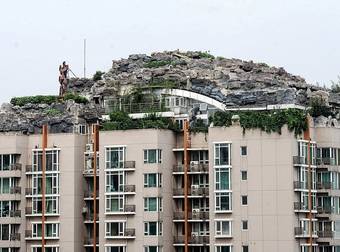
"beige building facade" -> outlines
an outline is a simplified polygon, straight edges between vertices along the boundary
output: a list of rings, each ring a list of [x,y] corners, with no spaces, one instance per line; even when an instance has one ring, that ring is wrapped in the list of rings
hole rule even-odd
[[[0,252],[40,252],[42,232],[42,196],[45,202],[45,252],[88,252],[93,251],[95,220],[97,226],[97,251],[104,252],[184,252],[186,239],[190,252],[284,252],[288,251],[307,252],[311,243],[314,252],[340,252],[340,129],[311,126],[311,141],[305,140],[284,128],[281,135],[274,133],[270,134],[257,130],[243,131],[239,124],[228,127],[209,127],[208,133],[190,133],[188,176],[188,213],[185,215],[184,158],[183,134],[168,130],[146,129],[119,131],[100,131],[99,136],[98,167],[95,179],[93,161],[94,153],[90,135],[72,134],[49,134],[46,152],[46,169],[44,183],[42,173],[42,135],[0,134]],[[184,237],[185,221],[191,231],[188,239]],[[312,191],[308,190],[309,174],[312,179]],[[96,190],[96,212],[94,208],[94,190]],[[306,162],[310,153],[311,165]],[[97,188],[92,187],[96,179]],[[45,183],[45,194],[41,193]],[[311,235],[309,224],[313,226]],[[94,220],[94,211],[98,217]]]

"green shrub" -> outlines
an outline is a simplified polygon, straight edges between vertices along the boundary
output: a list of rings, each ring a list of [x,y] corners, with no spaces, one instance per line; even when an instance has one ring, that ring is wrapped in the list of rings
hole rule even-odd
[[[191,127],[190,126],[190,131],[194,133],[203,132],[203,133],[207,133],[208,131],[208,125],[206,125],[202,119],[198,119],[194,122],[193,123]]]
[[[144,118],[140,119],[133,119],[129,117],[128,113],[120,111],[110,113],[110,122],[103,122],[101,129],[104,130],[117,130],[140,129],[151,129],[149,128],[158,129],[168,129],[172,130],[177,131],[179,130],[177,125],[169,118],[160,117],[154,113],[150,114]]]
[[[312,117],[324,116],[328,117],[328,116],[332,115],[331,109],[330,107],[326,105],[326,101],[321,97],[312,97],[309,104],[310,108],[309,112]]]
[[[52,116],[56,116],[62,114],[62,111],[58,110],[59,109],[50,108],[48,109],[47,109],[44,111],[47,115]]]
[[[204,52],[198,52],[200,58],[205,58],[214,59],[215,57],[208,52],[206,51]]]
[[[70,93],[66,93],[63,98],[65,102],[66,101],[69,100],[73,100],[76,102],[74,103],[83,104],[87,104],[89,102],[87,98],[79,95],[77,94]]]
[[[104,73],[105,72],[97,71],[96,72],[93,76],[93,81],[97,81],[102,80],[102,76]]]
[[[10,103],[14,105],[15,106],[23,106],[30,103],[31,104],[47,104],[49,105],[53,103],[58,101],[58,97],[56,96],[47,96],[40,95],[36,96],[32,96],[20,97],[15,97],[11,99]]]

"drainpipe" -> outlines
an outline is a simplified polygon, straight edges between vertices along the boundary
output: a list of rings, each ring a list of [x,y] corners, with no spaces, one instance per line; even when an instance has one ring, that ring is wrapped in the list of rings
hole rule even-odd
[[[48,137],[48,129],[47,125],[43,125],[42,144],[42,220],[41,218],[42,222],[42,252],[45,252],[45,214],[46,208],[45,210],[46,201],[45,196],[46,176],[46,152]]]

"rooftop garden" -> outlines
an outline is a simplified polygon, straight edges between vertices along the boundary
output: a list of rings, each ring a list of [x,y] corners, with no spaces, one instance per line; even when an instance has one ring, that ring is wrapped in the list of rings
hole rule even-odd
[[[158,116],[156,113],[152,113],[141,119],[134,119],[130,118],[128,113],[121,111],[117,111],[110,114],[110,121],[104,122],[101,126],[101,130],[105,131],[112,130],[117,130],[140,129],[167,129],[176,131],[180,131],[177,125],[172,119]]]
[[[214,114],[210,119],[211,122],[213,122],[214,126],[225,126],[227,127],[232,125],[232,119],[233,115],[238,115],[239,117],[240,126],[243,128],[243,132],[250,129],[259,129],[268,133],[272,133],[275,132],[281,134],[282,127],[287,124],[289,131],[294,132],[295,136],[301,134],[307,129],[307,112],[297,109],[288,109],[286,110],[259,111],[229,111],[223,112],[219,111]]]
[[[77,103],[81,104],[85,104],[88,103],[88,99],[84,97],[77,94],[70,93],[66,93],[63,98],[58,97],[60,96],[44,95],[31,96],[19,97],[15,97],[11,99],[10,103],[14,105],[15,106],[20,106],[20,107],[24,106],[28,104],[43,104],[52,105],[50,104],[69,100],[73,100]]]

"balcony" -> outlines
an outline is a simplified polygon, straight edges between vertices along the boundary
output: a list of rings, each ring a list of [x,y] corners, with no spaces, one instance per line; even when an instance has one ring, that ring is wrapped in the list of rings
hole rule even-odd
[[[307,211],[307,212],[309,211],[308,206],[309,205],[306,205],[300,202],[294,202],[294,211]],[[312,209],[312,211],[316,211],[317,210],[315,206],[313,206]]]
[[[296,166],[304,165],[308,165],[308,162],[307,157],[295,156],[293,156],[293,165]],[[309,164],[315,166],[317,162],[315,158],[312,158],[311,160],[311,164]]]
[[[116,163],[116,165],[110,165],[110,163],[107,164],[106,169],[110,170],[123,169],[130,170],[134,170],[136,167],[136,162],[134,161],[122,161],[124,162],[119,162],[119,164]]]
[[[332,183],[330,182],[317,182],[317,189],[320,190],[328,190],[332,189]]]
[[[25,214],[27,215],[31,215],[32,213],[32,207],[25,207]]]
[[[336,165],[336,161],[335,158],[325,157],[323,158],[317,158],[316,161],[317,165],[320,166],[332,166]]]
[[[26,172],[32,172],[33,171],[32,166],[33,165],[27,165],[25,166],[26,170],[25,168]]]
[[[188,219],[191,220],[205,220],[209,219],[209,212],[203,211],[193,211],[188,213]],[[178,220],[184,220],[184,211],[177,211],[175,212],[174,213],[173,218],[175,221]]]
[[[294,229],[294,233],[295,237],[300,237],[302,238],[309,237],[309,231],[308,229],[306,230],[301,227],[295,227]],[[312,230],[314,231],[312,231],[312,236],[315,237],[317,237],[317,231]]]
[[[296,190],[303,189],[307,189],[307,183],[305,182],[298,181],[294,181],[293,185],[294,183],[294,189]]]
[[[189,244],[194,245],[208,245],[210,240],[208,235],[193,235],[191,236],[190,236],[188,240],[189,240]],[[184,244],[185,242],[185,236],[174,236],[174,244]]]
[[[135,193],[136,189],[135,185],[124,185],[123,188],[125,193]]]
[[[94,214],[92,213],[86,213],[84,216],[84,221],[87,222],[91,222],[93,223],[94,218]],[[99,216],[97,212],[96,218],[96,222],[100,221],[99,220]]]
[[[22,169],[22,164],[20,163],[15,163],[13,165],[12,163],[9,167],[9,170],[14,171],[21,171]]]
[[[327,215],[332,214],[333,210],[334,209],[330,206],[318,206],[317,209],[317,214],[322,215],[322,214],[326,214]]]
[[[11,211],[10,212],[10,217],[21,217],[21,210],[13,210]]]
[[[209,188],[207,187],[192,187],[188,189],[188,196],[197,197],[205,197],[209,196]],[[173,191],[173,196],[184,196],[184,188],[174,188]]]
[[[32,196],[33,194],[33,189],[31,188],[25,188],[25,195],[28,196]]]
[[[13,194],[21,194],[21,187],[17,186],[13,187],[10,188],[10,193]]]
[[[94,193],[92,190],[85,190],[84,193],[84,198],[89,199],[93,199]],[[96,198],[99,198],[99,190],[96,190]]]
[[[124,234],[116,233],[108,235],[105,236],[106,239],[131,239],[135,238],[136,234],[135,233],[135,229],[133,228],[126,228],[123,233]]]
[[[124,208],[124,212],[127,213],[135,213],[136,209],[136,205],[125,205]]]
[[[10,235],[10,240],[13,241],[20,241],[21,238],[20,233],[13,233],[11,234]]]
[[[88,236],[84,238],[84,245],[87,246],[93,245],[94,241],[93,237]],[[99,237],[97,237],[96,240],[96,244],[98,247],[99,243]]]
[[[325,230],[321,231],[317,231],[318,237],[319,238],[333,238],[334,234],[334,232],[330,230]]]
[[[188,173],[207,173],[209,170],[209,164],[204,164],[198,163],[200,164],[190,164],[188,167]],[[184,173],[184,165],[182,164],[178,164],[180,165],[174,165],[173,168],[173,173]]]

